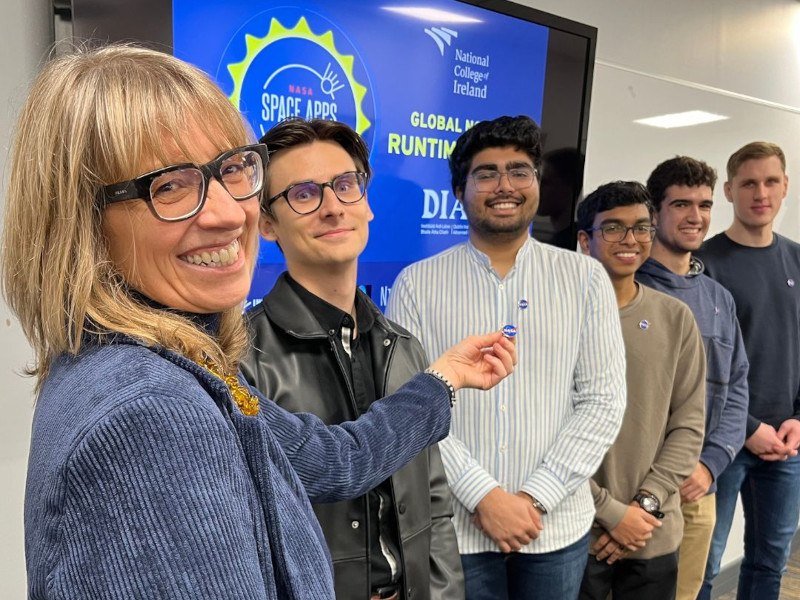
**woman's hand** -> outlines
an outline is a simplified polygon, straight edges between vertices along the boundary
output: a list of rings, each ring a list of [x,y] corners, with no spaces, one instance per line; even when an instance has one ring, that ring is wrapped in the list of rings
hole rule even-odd
[[[512,340],[503,336],[500,331],[485,335],[468,337],[449,349],[431,364],[430,368],[439,372],[451,383],[456,390],[463,388],[490,389],[506,377],[512,372],[517,361],[515,345]]]

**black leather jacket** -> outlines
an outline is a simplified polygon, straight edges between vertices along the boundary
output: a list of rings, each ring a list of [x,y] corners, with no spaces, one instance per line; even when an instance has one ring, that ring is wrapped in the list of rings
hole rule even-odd
[[[249,382],[290,412],[313,412],[329,425],[358,418],[356,403],[331,339],[282,275],[260,305],[247,314],[254,348],[242,364],[242,370]],[[400,547],[403,575],[401,598],[408,600],[464,600],[463,576],[455,533],[452,524],[452,502],[438,448],[433,445],[390,478],[393,502],[401,540]],[[341,600],[360,600],[369,598],[370,547],[366,527],[367,510],[366,495],[349,501],[313,506],[321,525],[333,559],[336,596]],[[390,394],[427,365],[422,347],[407,331],[386,319],[370,299],[359,291],[363,305],[374,311],[375,323],[370,331],[375,385],[379,398]]]

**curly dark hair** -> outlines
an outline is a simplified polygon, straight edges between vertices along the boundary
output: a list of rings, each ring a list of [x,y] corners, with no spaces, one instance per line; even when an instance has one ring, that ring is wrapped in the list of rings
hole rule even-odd
[[[507,116],[502,116],[492,120],[479,122],[462,134],[457,140],[449,159],[449,165],[451,173],[451,185],[454,193],[463,188],[466,180],[473,157],[486,148],[512,146],[526,153],[532,161],[535,168],[539,169],[542,155],[542,131],[536,122],[528,116],[520,115],[515,117]]]
[[[680,185],[690,187],[708,186],[713,190],[717,180],[716,171],[705,162],[686,156],[677,156],[661,163],[653,170],[647,181],[647,188],[656,211],[660,210],[667,188],[673,185]]]
[[[646,188],[641,183],[634,181],[614,181],[600,186],[577,205],[577,226],[579,231],[586,231],[590,236],[595,217],[598,213],[610,210],[622,206],[629,206],[639,204],[645,205],[652,220],[653,214],[653,206]]]

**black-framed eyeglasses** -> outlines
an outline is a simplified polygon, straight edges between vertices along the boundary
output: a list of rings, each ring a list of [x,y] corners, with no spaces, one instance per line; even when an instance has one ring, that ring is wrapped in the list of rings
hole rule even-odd
[[[656,227],[650,224],[642,223],[631,226],[626,226],[616,223],[609,223],[586,230],[590,232],[595,231],[600,231],[602,238],[607,242],[622,242],[627,236],[629,231],[631,231],[635,240],[639,242],[649,242],[654,239],[656,231]]]
[[[100,189],[97,199],[104,206],[112,203],[136,199],[145,200],[158,220],[169,222],[185,220],[197,214],[205,204],[211,179],[216,179],[235,200],[245,200],[259,194],[263,188],[264,168],[268,161],[266,144],[251,144],[226,151],[213,160],[203,165],[185,163],[160,168],[130,180],[104,186]]]
[[[344,204],[353,204],[358,202],[365,196],[367,176],[362,172],[351,171],[342,173],[327,182],[319,183],[312,181],[304,181],[290,185],[286,189],[265,201],[262,205],[262,210],[268,213],[272,204],[281,198],[285,198],[290,208],[295,212],[302,215],[315,212],[321,205],[325,187],[330,187],[337,199]]]
[[[537,170],[532,167],[520,167],[510,169],[504,172],[493,169],[479,169],[475,171],[470,175],[478,192],[487,192],[494,191],[499,186],[502,175],[506,176],[511,187],[517,190],[524,189],[532,185],[537,174]]]

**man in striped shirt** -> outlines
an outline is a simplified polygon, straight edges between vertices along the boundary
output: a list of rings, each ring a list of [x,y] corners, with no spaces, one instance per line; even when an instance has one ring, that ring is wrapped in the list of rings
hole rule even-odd
[[[454,411],[450,436],[439,445],[455,500],[454,519],[465,574],[467,600],[521,598],[570,600],[576,598],[588,553],[588,533],[595,513],[589,482],[618,431],[625,406],[625,360],[618,311],[608,276],[597,260],[532,240],[528,232],[539,202],[538,168],[541,157],[541,129],[530,119],[521,115],[480,122],[458,139],[450,159],[452,186],[469,222],[469,240],[401,271],[393,288],[387,313],[420,339],[428,352],[436,352],[467,332],[513,325],[517,328],[518,362],[515,377],[488,393],[464,392]]]

